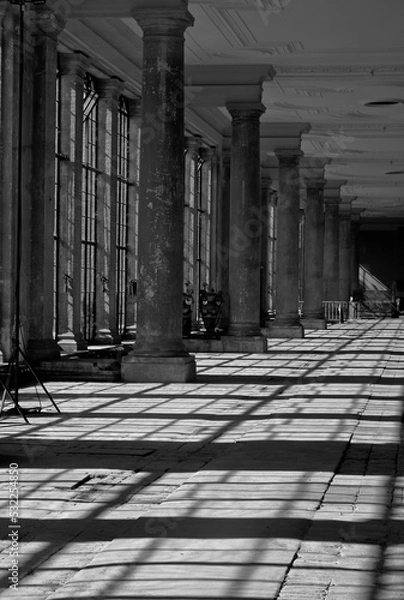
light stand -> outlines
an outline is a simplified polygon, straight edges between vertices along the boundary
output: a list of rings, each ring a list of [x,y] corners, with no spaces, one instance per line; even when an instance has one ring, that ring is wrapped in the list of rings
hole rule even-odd
[[[20,319],[21,285],[22,241],[22,205],[23,175],[23,158],[22,154],[23,142],[24,92],[24,70],[25,66],[24,55],[24,14],[26,4],[41,5],[45,4],[47,0],[9,0],[11,5],[16,5],[20,7],[19,14],[19,99],[18,122],[18,145],[17,188],[16,226],[15,271],[15,333],[12,339],[14,347],[9,366],[9,372],[6,384],[2,383],[3,389],[2,402],[0,412],[2,412],[6,395],[12,398],[17,412],[23,416],[24,420],[29,423],[19,404],[20,366],[20,357],[21,355],[27,368],[44,390],[56,410],[60,412],[53,399],[28,362],[25,352],[20,348]],[[14,387],[14,397],[9,390],[9,385],[11,378],[13,372]]]

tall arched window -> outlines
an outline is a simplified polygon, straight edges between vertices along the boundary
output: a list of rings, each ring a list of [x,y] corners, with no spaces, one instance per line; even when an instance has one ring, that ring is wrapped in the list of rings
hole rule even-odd
[[[118,135],[117,178],[117,210],[116,225],[117,231],[116,235],[117,259],[116,269],[117,275],[117,332],[121,335],[125,333],[126,319],[126,295],[128,287],[127,284],[127,264],[128,204],[129,153],[129,119],[127,102],[124,97],[120,97],[118,116]]]
[[[82,318],[82,329],[85,339],[92,340],[95,333],[95,295],[96,273],[96,221],[97,199],[97,106],[98,98],[92,77],[88,75],[86,79],[84,90],[83,125],[83,157],[82,174],[83,178],[82,197],[82,235],[81,239],[82,249],[81,290]]]
[[[58,69],[56,77],[56,117],[55,140],[55,182],[54,205],[54,260],[53,287],[54,295],[53,299],[54,305],[53,316],[54,314],[53,325],[53,335],[56,340],[58,329],[58,283],[59,261],[60,229],[59,225],[60,205],[60,161],[62,157],[61,152],[60,133],[61,135],[61,105],[60,82],[60,70]]]

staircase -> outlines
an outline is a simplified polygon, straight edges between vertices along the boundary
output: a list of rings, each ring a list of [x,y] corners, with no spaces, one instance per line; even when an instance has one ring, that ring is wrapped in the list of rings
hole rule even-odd
[[[360,303],[360,316],[365,319],[391,317],[395,309],[391,299],[391,290],[381,281],[362,265],[359,265],[359,280],[361,288],[363,292],[363,297]]]

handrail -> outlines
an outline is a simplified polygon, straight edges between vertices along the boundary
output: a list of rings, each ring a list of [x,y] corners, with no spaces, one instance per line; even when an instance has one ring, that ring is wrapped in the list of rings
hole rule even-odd
[[[346,320],[356,320],[361,318],[361,303],[357,301],[323,301],[324,315],[326,322],[342,323]]]
[[[326,322],[330,322],[341,323],[345,320],[347,314],[348,302],[344,301],[323,301],[324,315]]]
[[[326,322],[342,323],[346,320],[356,320],[361,318],[365,318],[366,313],[373,315],[376,317],[393,316],[397,313],[398,315],[397,309],[393,303],[389,302],[378,302],[379,310],[363,301],[323,301],[324,315]]]

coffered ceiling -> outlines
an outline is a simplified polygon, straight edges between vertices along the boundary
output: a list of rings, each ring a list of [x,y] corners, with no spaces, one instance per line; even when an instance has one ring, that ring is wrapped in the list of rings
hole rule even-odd
[[[263,169],[273,178],[276,189],[276,171],[273,167],[273,151],[282,139],[295,144],[294,131],[302,131],[301,147],[307,158],[326,158],[326,179],[345,182],[341,189],[342,197],[352,199],[352,206],[361,211],[362,220],[404,221],[404,0],[190,0],[189,9],[196,22],[186,33],[187,128],[189,132],[201,134],[208,144],[219,146],[229,144],[232,123],[225,104],[230,101],[261,99],[266,108],[261,127]],[[95,59],[100,75],[116,74],[124,80],[134,95],[141,94],[142,33],[133,16],[136,7],[146,0],[66,0],[67,27],[61,38],[61,51],[81,50]],[[183,0],[149,0],[145,3],[150,6],[181,4]]]

